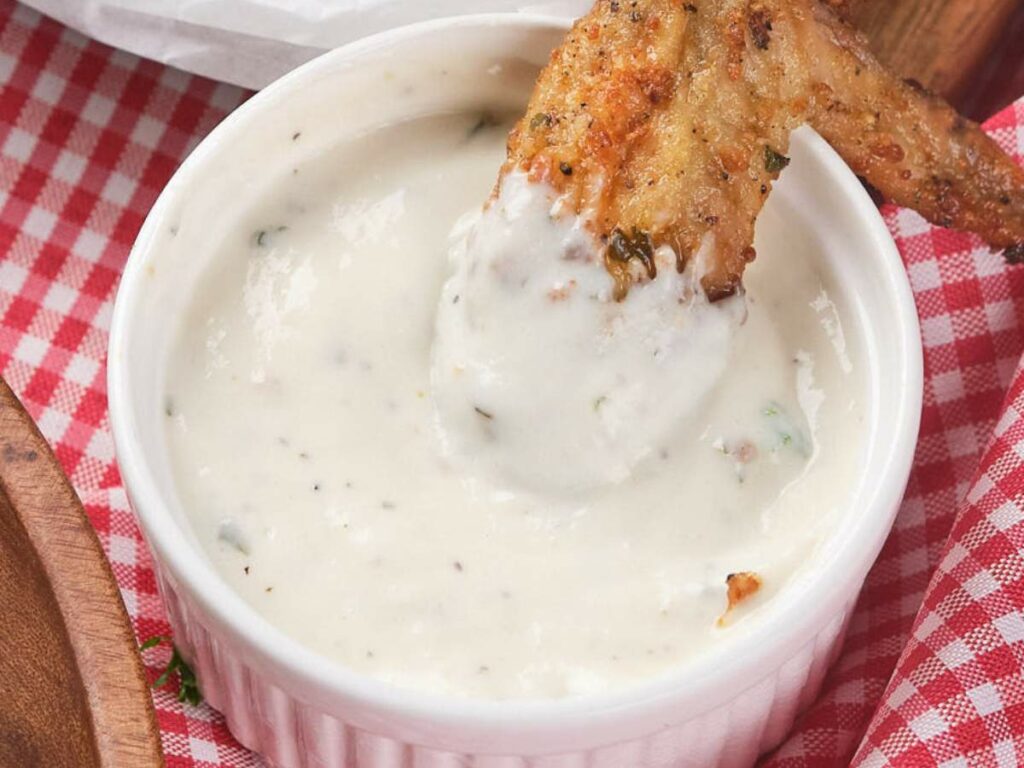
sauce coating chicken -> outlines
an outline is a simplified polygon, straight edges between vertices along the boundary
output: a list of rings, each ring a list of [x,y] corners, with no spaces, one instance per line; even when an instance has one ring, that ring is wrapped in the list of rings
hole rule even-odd
[[[561,192],[606,246],[605,263],[616,282],[616,296],[623,298],[634,278],[655,276],[653,250],[664,244],[676,251],[679,270],[704,246],[710,255],[702,270],[702,287],[712,301],[731,295],[740,287],[744,266],[753,259],[754,221],[785,164],[789,134],[806,123],[830,142],[851,168],[893,202],[915,209],[937,225],[976,232],[994,247],[1005,249],[1008,261],[1024,260],[1024,172],[975,124],[961,117],[942,100],[890,73],[869,53],[865,39],[819,0],[600,0],[574,26],[540,75],[526,113],[510,135],[504,175],[517,168]]]

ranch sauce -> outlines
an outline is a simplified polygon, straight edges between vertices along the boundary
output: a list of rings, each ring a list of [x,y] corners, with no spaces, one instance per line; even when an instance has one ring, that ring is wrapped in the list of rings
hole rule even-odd
[[[582,217],[561,210],[561,202],[548,185],[529,181],[523,172],[513,172],[503,177],[498,195],[470,226],[466,239],[452,248],[453,274],[445,286],[438,309],[432,380],[443,443],[451,456],[461,456],[473,473],[483,472],[518,487],[550,492],[586,490],[627,479],[635,466],[680,433],[725,370],[734,331],[745,315],[742,296],[710,304],[699,287],[702,251],[683,274],[677,273],[675,252],[666,247],[654,253],[659,278],[636,286],[621,302],[613,298],[613,281],[603,264],[603,248],[589,232]]]
[[[359,671],[405,687],[480,698],[562,697],[620,688],[683,664],[735,632],[757,631],[757,620],[800,567],[813,567],[816,547],[840,514],[859,458],[862,423],[856,343],[848,349],[842,333],[843,310],[829,299],[829,277],[818,272],[812,246],[769,205],[759,221],[758,261],[748,270],[746,308],[726,308],[706,321],[732,342],[721,354],[722,371],[696,411],[677,423],[647,422],[638,438],[623,430],[624,419],[646,418],[642,398],[615,404],[623,389],[600,371],[581,371],[573,421],[591,441],[622,433],[625,442],[606,441],[611,457],[589,450],[586,467],[570,476],[545,471],[543,464],[471,449],[489,424],[495,440],[548,429],[558,451],[570,443],[553,426],[524,423],[515,398],[478,404],[466,429],[448,412],[482,393],[439,386],[439,366],[475,348],[449,335],[438,302],[454,307],[460,247],[493,183],[508,127],[467,115],[429,118],[383,130],[279,178],[270,195],[243,211],[225,207],[235,224],[186,316],[168,369],[166,431],[180,499],[210,559],[226,580],[267,619],[312,648]],[[759,573],[765,586],[718,626],[726,603],[725,576],[739,570]],[[641,338],[656,330],[648,309],[664,301],[653,292],[682,289],[655,282],[630,291]],[[537,302],[536,317],[518,317],[523,335],[556,333],[564,301]],[[675,396],[643,361],[640,383],[660,401]],[[572,279],[599,284],[600,274],[583,270]]]

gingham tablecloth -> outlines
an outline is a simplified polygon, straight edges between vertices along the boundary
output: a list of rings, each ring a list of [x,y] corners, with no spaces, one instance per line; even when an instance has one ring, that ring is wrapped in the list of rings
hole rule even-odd
[[[1024,765],[1024,369],[1024,268],[1009,269],[974,238],[929,227],[917,214],[889,207],[884,212],[907,266],[920,314],[925,358],[924,411],[914,470],[896,525],[864,588],[843,652],[819,700],[800,720],[790,740],[764,764],[776,768],[926,766],[997,768]],[[105,395],[105,351],[118,274],[145,214],[177,165],[204,135],[247,94],[106,48],[7,0],[0,0],[0,373],[17,392],[51,444],[80,495],[113,567],[136,632],[143,639],[170,631],[156,591],[147,551],[131,514],[113,457]],[[168,768],[263,765],[235,742],[212,709],[179,704],[173,690],[157,690],[154,697]],[[1024,151],[1024,100],[987,123],[992,135],[1019,159]],[[160,673],[160,651],[149,652],[150,676]]]

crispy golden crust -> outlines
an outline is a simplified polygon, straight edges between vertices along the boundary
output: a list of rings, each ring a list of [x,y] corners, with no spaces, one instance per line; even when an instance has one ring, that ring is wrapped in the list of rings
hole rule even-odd
[[[630,247],[610,247],[607,262],[623,295],[633,272],[624,266],[641,245],[671,245],[680,257],[680,266],[706,242],[711,254],[702,285],[713,300],[734,293],[751,258],[755,219],[784,163],[790,131],[809,121],[857,171],[892,200],[914,208],[934,222],[977,232],[995,246],[1012,247],[1024,242],[1024,173],[974,124],[960,118],[941,101],[906,84],[883,69],[868,52],[863,39],[815,0],[601,0],[576,24],[540,76],[526,114],[510,135],[506,168],[520,168],[564,192],[606,242]]]
[[[741,603],[751,597],[759,591],[763,583],[762,578],[756,573],[750,572],[729,573],[726,579],[727,593],[727,607],[716,623],[720,626],[724,626],[733,610]]]
[[[536,179],[545,180],[570,195],[579,209],[588,208],[603,213],[608,205],[648,181],[635,150],[652,139],[679,87],[679,71],[688,16],[679,3],[655,0],[616,2],[599,2],[589,14],[576,23],[539,78],[526,114],[508,138],[509,166],[523,166]],[[663,168],[646,168],[654,177],[661,177]]]
[[[765,146],[784,153],[790,125],[773,126],[773,116],[754,113],[738,76],[747,29],[744,16],[735,14],[704,15],[696,4],[667,0],[601,0],[587,16],[577,22],[539,79],[525,116],[510,136],[508,166],[526,169],[532,177],[549,181],[591,215],[598,235],[609,240],[615,231],[648,233],[654,245],[669,244],[684,259],[697,251],[706,235],[714,234],[714,252],[704,287],[714,298],[733,292],[745,265],[752,258],[753,222],[776,175],[764,167]],[[612,271],[620,282],[624,273]]]

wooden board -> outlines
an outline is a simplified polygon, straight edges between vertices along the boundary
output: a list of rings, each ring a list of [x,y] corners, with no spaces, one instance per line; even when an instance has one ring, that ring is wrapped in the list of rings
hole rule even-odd
[[[1024,56],[1024,42],[1004,41],[1013,17],[1021,12],[1022,0],[849,0],[849,17],[868,37],[877,56],[904,77],[914,78],[960,107],[965,105],[972,91],[989,85],[978,80],[991,57],[1008,42],[1013,46],[1008,55]]]
[[[7,385],[0,379],[0,768],[156,768],[163,765],[152,702],[133,632],[108,563],[78,499],[46,443]]]

